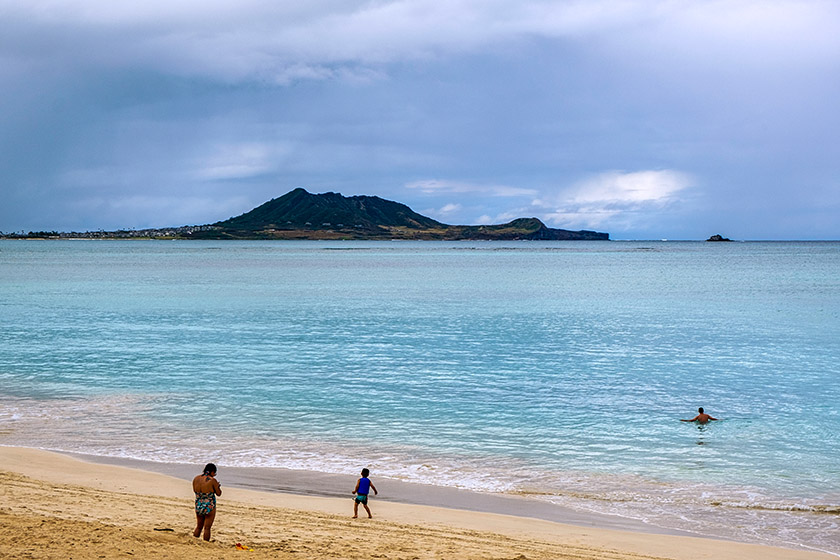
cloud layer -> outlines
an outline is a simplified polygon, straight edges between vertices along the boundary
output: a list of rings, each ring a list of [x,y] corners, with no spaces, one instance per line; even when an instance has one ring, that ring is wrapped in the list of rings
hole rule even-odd
[[[516,43],[541,39],[580,42],[597,39],[607,46],[619,43],[633,55],[668,49],[660,58],[679,56],[712,62],[720,52],[743,61],[799,64],[806,58],[817,61],[836,57],[840,40],[835,32],[840,9],[835,2],[770,0],[731,2],[712,0],[690,2],[627,0],[532,1],[472,0],[352,1],[270,2],[266,0],[199,2],[188,0],[176,2],[115,3],[100,0],[4,1],[2,7],[8,32],[2,42],[4,54],[19,61],[93,68],[144,67],[186,76],[199,76],[230,81],[254,79],[286,84],[297,79],[330,79],[355,75],[359,65],[374,65],[515,48]]]
[[[568,1],[434,0],[271,2],[266,0],[118,3],[95,0],[0,1],[5,31],[0,36],[0,192],[7,204],[0,211],[0,230],[159,226],[220,220],[297,187],[386,196],[458,223],[486,222],[522,212],[537,215],[557,226],[602,228],[616,236],[699,237],[716,228],[740,237],[840,237],[840,226],[824,218],[827,201],[840,189],[835,136],[840,123],[836,101],[840,94],[840,4],[831,1],[611,0]],[[120,201],[134,201],[138,211],[122,213]],[[778,219],[795,207],[797,219]]]

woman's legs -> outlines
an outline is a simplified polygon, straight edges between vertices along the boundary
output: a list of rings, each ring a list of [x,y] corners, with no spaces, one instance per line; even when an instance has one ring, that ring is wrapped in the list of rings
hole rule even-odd
[[[204,523],[204,528],[203,537],[205,541],[209,541],[211,537],[211,528],[215,518],[216,512],[215,508],[205,516]]]
[[[197,538],[201,535],[202,529],[203,531],[204,521],[206,516],[196,513],[197,525],[194,531],[193,536]]]
[[[197,525],[195,530],[193,536],[197,538],[203,533],[204,540],[209,541],[211,537],[211,528],[215,518],[216,510],[214,509],[204,516],[196,513],[197,521]]]

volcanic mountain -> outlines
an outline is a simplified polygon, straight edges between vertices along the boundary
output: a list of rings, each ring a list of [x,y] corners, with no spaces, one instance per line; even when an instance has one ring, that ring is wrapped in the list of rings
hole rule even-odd
[[[191,238],[240,239],[402,239],[435,240],[507,240],[520,239],[543,240],[608,240],[610,234],[591,231],[573,231],[549,228],[536,218],[521,218],[503,225],[469,226],[447,225],[413,211],[407,205],[373,196],[356,196],[346,197],[338,193],[313,194],[300,187],[280,197],[273,199],[246,213],[212,225],[194,233]]]

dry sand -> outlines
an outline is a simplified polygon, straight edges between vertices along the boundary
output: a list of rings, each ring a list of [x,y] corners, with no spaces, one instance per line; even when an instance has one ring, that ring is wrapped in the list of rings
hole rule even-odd
[[[63,455],[30,449],[0,447],[0,558],[81,560],[125,558],[222,559],[233,558],[322,559],[505,559],[530,560],[567,559],[614,560],[671,559],[812,560],[837,558],[826,554],[690,537],[646,534],[575,526],[525,518],[404,504],[370,501],[375,519],[353,519],[351,498],[343,499],[261,492],[225,487],[223,471],[219,477],[223,485],[212,542],[207,543],[191,537],[194,521],[192,492],[188,480],[122,467],[90,463]],[[235,549],[236,542],[255,549],[249,552]]]

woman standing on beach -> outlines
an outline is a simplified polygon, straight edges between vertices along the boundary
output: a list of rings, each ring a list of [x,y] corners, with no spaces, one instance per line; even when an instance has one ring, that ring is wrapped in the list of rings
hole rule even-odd
[[[196,476],[193,480],[193,489],[195,493],[195,509],[197,521],[197,525],[193,536],[197,538],[203,533],[203,537],[205,541],[209,541],[211,536],[211,528],[215,518],[216,510],[216,496],[222,494],[220,484],[215,478],[217,470],[213,463],[208,463],[204,468],[203,474]]]

